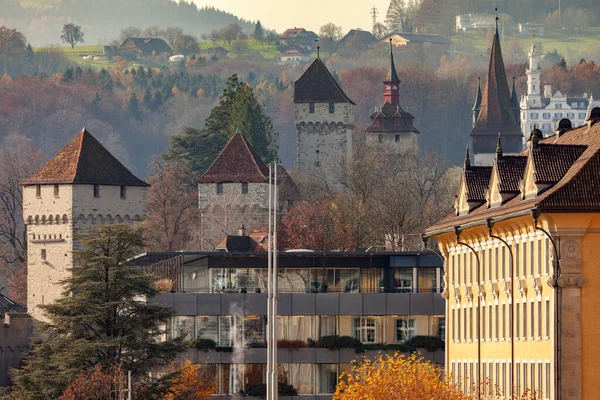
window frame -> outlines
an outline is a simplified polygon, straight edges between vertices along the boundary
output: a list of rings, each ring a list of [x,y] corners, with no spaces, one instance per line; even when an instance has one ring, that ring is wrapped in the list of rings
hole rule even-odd
[[[120,198],[122,199],[126,199],[127,197],[127,186],[125,185],[121,185],[120,188]]]
[[[224,186],[223,182],[217,182],[216,185],[216,194],[219,195],[223,194],[224,190]]]
[[[98,184],[94,184],[93,187],[93,197],[96,198],[100,198],[100,185]]]

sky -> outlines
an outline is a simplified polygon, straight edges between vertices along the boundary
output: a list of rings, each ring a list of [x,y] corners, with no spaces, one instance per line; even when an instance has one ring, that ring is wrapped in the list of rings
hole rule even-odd
[[[370,31],[372,27],[372,18],[370,14],[373,6],[377,8],[379,14],[378,21],[383,22],[390,0],[305,0],[299,1],[283,0],[193,0],[199,8],[206,6],[212,6],[231,13],[241,18],[254,21],[259,20],[267,28],[283,32],[286,28],[300,27],[317,32],[321,26],[329,22],[333,22],[337,25],[341,26],[344,33],[354,28],[359,28]]]

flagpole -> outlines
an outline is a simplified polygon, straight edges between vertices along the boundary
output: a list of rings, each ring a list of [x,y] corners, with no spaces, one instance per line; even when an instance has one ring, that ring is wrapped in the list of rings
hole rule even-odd
[[[270,163],[268,167],[269,168],[268,209],[268,263],[267,286],[267,330],[266,334],[267,348],[267,360],[266,383],[266,388],[267,400],[273,400],[272,387],[271,383],[272,375],[272,339],[271,327],[273,323],[272,314],[272,252],[272,171],[272,167]]]
[[[277,328],[277,312],[278,290],[278,254],[277,231],[277,217],[278,195],[278,166],[275,161],[274,166],[273,216],[273,255],[272,266],[273,278],[272,319],[272,331],[271,336],[273,345],[272,350],[272,379],[271,383],[273,388],[273,400],[278,400],[278,373]]]

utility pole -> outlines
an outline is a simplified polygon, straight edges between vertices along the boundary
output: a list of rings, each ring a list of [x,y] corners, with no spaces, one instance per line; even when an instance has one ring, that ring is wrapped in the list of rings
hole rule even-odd
[[[374,5],[373,8],[371,10],[371,14],[373,21],[372,25],[374,30],[377,23],[377,18],[378,12],[376,7]]]

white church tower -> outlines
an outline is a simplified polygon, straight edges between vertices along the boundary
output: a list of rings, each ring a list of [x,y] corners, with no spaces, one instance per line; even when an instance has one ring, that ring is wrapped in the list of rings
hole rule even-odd
[[[80,133],[51,159],[35,174],[23,182],[23,213],[27,231],[28,250],[27,255],[28,281],[27,305],[29,313],[36,319],[45,320],[39,305],[52,303],[62,295],[63,287],[57,283],[69,277],[73,262],[73,251],[79,248],[78,233],[107,224],[136,222],[145,219],[147,183],[137,178],[124,166],[84,128]]]

